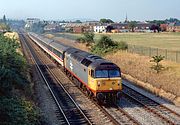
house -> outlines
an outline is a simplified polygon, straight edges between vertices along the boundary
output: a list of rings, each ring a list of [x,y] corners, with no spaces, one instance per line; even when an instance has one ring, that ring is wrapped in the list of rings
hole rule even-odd
[[[71,22],[69,23],[63,24],[62,27],[64,27],[66,31],[68,31],[72,30],[72,32],[77,33],[89,32],[93,32],[94,31],[93,27],[98,23],[96,22],[87,22],[77,23]]]
[[[80,26],[78,27],[73,27],[73,32],[76,33],[83,33],[84,31],[84,27]]]
[[[135,32],[151,32],[151,30],[150,29],[153,24],[149,23],[140,22],[136,24],[135,28]]]
[[[111,32],[115,33],[120,32],[130,32],[129,24],[127,23],[114,23],[112,24],[111,24],[107,27],[112,27],[112,28]],[[152,24],[148,23],[140,22],[136,24],[135,23],[134,31],[137,32],[150,32],[150,28]]]
[[[108,25],[113,28],[112,29],[111,32],[115,32],[113,33],[118,32],[129,32],[128,25],[127,23],[115,23]]]
[[[102,24],[94,26],[93,25],[94,32],[97,33],[106,33],[107,24]]]
[[[112,28],[111,33],[119,33],[119,30],[115,29],[113,29]]]
[[[62,30],[61,26],[60,26],[56,24],[49,24],[45,26],[44,29],[45,32],[58,32],[62,31]]]
[[[28,18],[27,17],[26,22],[25,28],[31,28],[33,24],[41,22],[40,21],[40,19],[36,18]]]
[[[180,22],[176,23],[175,24],[174,26],[175,26],[174,30],[176,31],[174,32],[180,32]]]
[[[26,21],[27,24],[32,24],[41,22],[40,21],[40,19],[36,18],[27,18]]]
[[[160,24],[161,31],[164,32],[162,31],[167,31],[168,24]]]
[[[169,23],[167,27],[167,31],[170,32],[180,32],[180,22],[176,22],[178,23]]]

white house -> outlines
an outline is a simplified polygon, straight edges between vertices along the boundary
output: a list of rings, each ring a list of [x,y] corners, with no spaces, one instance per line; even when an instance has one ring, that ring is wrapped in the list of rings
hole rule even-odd
[[[106,31],[107,25],[97,25],[93,27],[95,33],[106,33]]]
[[[40,21],[40,19],[36,18],[28,18],[27,17],[26,22],[25,28],[30,28],[33,24],[41,22]]]

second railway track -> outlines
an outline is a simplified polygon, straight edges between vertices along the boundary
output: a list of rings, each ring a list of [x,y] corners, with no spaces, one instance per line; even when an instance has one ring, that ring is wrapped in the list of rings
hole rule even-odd
[[[139,105],[141,106],[146,110],[154,114],[160,118],[165,122],[172,125],[180,125],[180,115],[174,111],[153,100],[146,96],[138,92],[124,84],[123,83],[124,88],[123,91],[124,97],[125,95],[128,99],[129,98]]]

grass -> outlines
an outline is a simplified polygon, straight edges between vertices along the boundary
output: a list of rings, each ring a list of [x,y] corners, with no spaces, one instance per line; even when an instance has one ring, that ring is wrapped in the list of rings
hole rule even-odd
[[[180,90],[179,92],[180,84],[180,64],[172,62],[164,61],[163,60],[162,65],[165,67],[158,75],[154,69],[153,71],[150,67],[154,64],[150,62],[150,60],[151,58],[134,54],[127,53],[125,52],[119,51],[119,52],[109,55],[105,56],[106,59],[110,60],[118,65],[121,69],[123,73],[128,74],[129,74],[135,78],[146,83],[146,82],[149,83],[158,88],[161,88],[166,91],[174,94],[180,96]]]
[[[111,36],[112,39],[116,41],[123,41],[129,43],[127,44],[138,45],[148,47],[159,48],[173,50],[180,50],[180,33],[170,33],[166,32],[168,33],[127,33],[109,34],[105,34]],[[67,33],[68,36],[72,36],[76,38],[82,36],[81,34],[73,34]],[[103,34],[96,34],[95,37],[96,40],[100,38]]]

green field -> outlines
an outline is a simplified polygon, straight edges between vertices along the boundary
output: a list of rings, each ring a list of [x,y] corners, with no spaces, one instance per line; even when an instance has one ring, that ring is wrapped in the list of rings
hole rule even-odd
[[[104,35],[109,35],[113,40],[118,41],[124,41],[128,43],[128,44],[144,46],[148,47],[159,48],[171,50],[180,50],[180,33],[120,33],[118,34],[106,34]],[[75,39],[80,36],[82,35],[80,34],[73,34],[72,34],[67,33],[62,35],[65,35],[67,37],[71,37]],[[102,34],[96,34],[95,37],[96,40],[99,39]]]

